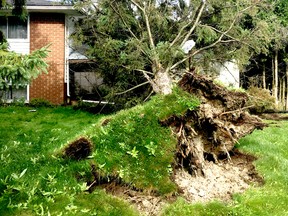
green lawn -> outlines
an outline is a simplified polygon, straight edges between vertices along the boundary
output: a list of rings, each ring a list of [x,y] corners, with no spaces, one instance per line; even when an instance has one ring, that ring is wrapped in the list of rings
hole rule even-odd
[[[91,161],[102,167],[104,173],[109,172],[121,174],[125,180],[129,180],[139,187],[158,188],[160,193],[166,194],[174,188],[170,182],[166,188],[162,181],[166,181],[168,166],[171,161],[171,151],[170,147],[173,143],[173,138],[167,138],[166,142],[171,144],[165,149],[161,142],[152,136],[151,127],[158,127],[155,122],[149,123],[145,116],[154,115],[160,119],[170,114],[171,108],[158,113],[157,107],[162,100],[153,101],[145,112],[141,106],[134,108],[133,112],[122,111],[116,116],[107,117],[114,119],[108,127],[100,127],[103,117],[63,107],[53,108],[37,108],[35,112],[30,112],[31,108],[27,107],[0,107],[0,156],[1,160],[0,175],[0,215],[124,215],[140,215],[137,211],[126,202],[114,197],[97,188],[92,194],[84,192],[86,188],[83,179],[75,178],[81,176],[89,177]],[[279,122],[279,124],[254,133],[241,140],[238,147],[242,150],[257,155],[259,159],[255,163],[257,169],[265,179],[265,185],[260,188],[253,188],[241,195],[235,195],[233,201],[228,204],[213,202],[205,205],[199,204],[189,204],[180,198],[163,210],[162,215],[288,215],[288,173],[288,143],[287,139],[288,129],[288,122]],[[59,149],[71,141],[83,135],[89,137],[96,145],[91,159],[80,161],[67,160],[59,156]],[[142,125],[139,129],[147,135],[140,144],[136,142],[139,131],[134,131],[133,120]],[[113,126],[123,125],[125,120],[125,127],[114,132],[120,134],[105,139],[104,135],[113,133]],[[158,128],[158,138],[167,133],[165,129]],[[157,154],[154,149],[168,151],[168,155]],[[157,167],[158,173],[153,172],[149,163],[153,163]],[[180,100],[178,104],[193,106],[184,100]],[[176,107],[171,107],[174,113],[182,112]],[[134,139],[121,136],[125,134],[130,134]],[[105,145],[100,141],[106,139]],[[144,163],[147,158],[152,161]],[[130,146],[128,139],[134,144]],[[116,148],[112,143],[118,143]],[[155,183],[155,178],[160,180]]]
[[[28,112],[32,108],[24,107],[0,107],[0,155],[1,159],[0,176],[0,215],[95,215],[100,212],[103,215],[136,215],[135,211],[129,207],[127,203],[106,194],[105,192],[98,190],[91,194],[83,193],[83,182],[76,180],[76,176],[82,173],[90,173],[90,167],[87,161],[76,162],[72,161],[68,161],[56,156],[55,151],[70,140],[75,138],[82,134],[85,129],[97,121],[99,117],[94,115],[64,107],[54,108],[38,108],[36,112]]]

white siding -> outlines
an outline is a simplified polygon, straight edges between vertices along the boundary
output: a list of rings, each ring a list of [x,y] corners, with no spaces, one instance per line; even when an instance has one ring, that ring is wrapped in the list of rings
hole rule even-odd
[[[25,54],[29,54],[30,50],[30,45],[29,41],[25,40],[21,41],[22,40],[10,40],[8,39],[9,46],[9,50],[11,51],[15,51],[17,53]]]
[[[72,60],[72,59],[77,60],[82,59],[87,59],[87,57],[80,53],[83,52],[84,54],[85,50],[85,47],[83,46],[73,47],[73,41],[70,37],[71,33],[72,35],[74,31],[74,24],[73,19],[77,19],[77,17],[69,17],[68,20],[68,31],[67,29],[68,41],[69,59]]]
[[[223,64],[225,65],[220,66],[219,69],[219,75],[218,80],[227,86],[230,86],[235,88],[239,88],[240,84],[240,71],[238,65],[234,62],[227,62]]]

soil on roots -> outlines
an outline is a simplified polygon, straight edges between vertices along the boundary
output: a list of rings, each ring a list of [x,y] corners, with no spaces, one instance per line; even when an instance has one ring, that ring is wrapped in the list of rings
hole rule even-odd
[[[83,137],[82,137],[78,139],[69,144],[64,148],[63,152],[63,156],[74,160],[80,160],[85,159],[92,153],[93,147],[92,143],[87,139]]]
[[[251,133],[256,129],[261,129],[266,126],[259,117],[251,115],[247,112],[246,102],[248,98],[247,94],[243,92],[231,91],[214,83],[213,81],[197,74],[190,73],[185,75],[179,83],[179,86],[187,92],[196,96],[201,99],[201,104],[198,109],[192,111],[188,110],[183,116],[172,116],[161,121],[162,125],[171,127],[178,139],[177,151],[176,155],[177,167],[184,168],[191,174],[201,176],[206,176],[205,172],[207,163],[207,157],[211,158],[210,161],[216,162],[224,155],[230,160],[230,153],[239,139]]]

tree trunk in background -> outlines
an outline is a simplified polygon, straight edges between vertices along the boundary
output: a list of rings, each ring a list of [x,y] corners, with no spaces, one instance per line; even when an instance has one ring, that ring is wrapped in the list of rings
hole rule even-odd
[[[286,111],[288,111],[288,63],[286,66]]]
[[[282,83],[282,92],[281,97],[282,95],[281,100],[281,107],[282,105],[281,109],[284,110],[285,110],[285,94],[286,90],[285,85],[286,84],[285,81],[285,76],[283,76]]]
[[[264,65],[262,73],[262,85],[263,89],[266,89],[266,70],[265,65]]]
[[[275,98],[275,105],[277,110],[278,106],[278,50],[276,50],[275,53],[273,62],[272,66],[273,64],[273,85],[272,87],[273,91],[273,95]]]
[[[283,80],[279,79],[279,83],[278,96],[278,109],[282,109],[282,81]]]

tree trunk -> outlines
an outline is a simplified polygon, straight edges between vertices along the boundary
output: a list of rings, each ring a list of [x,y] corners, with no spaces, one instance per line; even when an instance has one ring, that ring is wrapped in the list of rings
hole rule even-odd
[[[166,95],[172,93],[172,79],[169,73],[162,68],[155,74],[155,76],[152,86],[155,93],[162,94]]]
[[[264,65],[262,73],[262,85],[263,89],[266,89],[266,70],[265,65]]]
[[[288,64],[286,64],[286,111],[288,111]]]
[[[278,107],[278,50],[276,50],[275,52],[274,61],[274,65],[273,63],[274,67],[273,70],[274,74],[273,79],[273,87],[272,85],[273,91],[273,95],[275,99],[275,105],[277,109]]]
[[[279,79],[279,89],[278,90],[279,94],[278,101],[278,109],[281,109],[282,105],[282,81],[283,80]]]
[[[285,110],[285,90],[286,92],[285,83],[286,85],[285,80],[285,75],[282,80],[282,92],[281,97],[282,95],[281,100],[281,107],[282,105],[281,109],[284,110]]]

